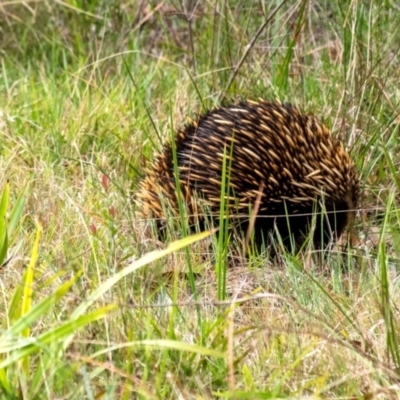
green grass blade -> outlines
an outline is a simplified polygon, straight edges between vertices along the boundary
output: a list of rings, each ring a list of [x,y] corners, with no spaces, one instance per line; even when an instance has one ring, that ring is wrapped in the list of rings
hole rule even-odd
[[[38,258],[39,252],[39,245],[40,237],[42,232],[42,228],[40,223],[37,228],[35,240],[32,250],[31,258],[24,276],[24,283],[23,298],[21,308],[21,316],[22,318],[30,311],[32,303],[33,284],[34,270]],[[24,337],[28,337],[30,333],[29,327],[27,327],[21,332]]]
[[[304,25],[304,17],[306,6],[309,0],[303,0],[301,4],[293,37],[288,46],[287,52],[281,65],[278,71],[277,81],[277,85],[282,96],[286,94],[288,83],[290,65],[293,55],[294,49],[298,40],[299,36]]]
[[[34,306],[23,316],[20,317],[0,338],[0,353],[4,352],[2,349],[6,340],[11,340],[25,329],[29,328],[30,326],[49,311],[54,304],[57,304],[61,298],[67,294],[73,285],[80,277],[81,273],[77,273],[75,277],[60,286],[56,291]]]
[[[165,250],[158,250],[148,253],[138,260],[133,262],[121,271],[116,273],[90,294],[86,300],[82,302],[80,306],[78,306],[72,314],[70,318],[77,318],[83,314],[88,308],[120,280],[130,274],[142,267],[165,256],[181,249],[205,238],[211,234],[210,230],[201,233],[193,235],[171,243]]]
[[[93,357],[97,357],[103,354],[107,354],[113,351],[128,347],[152,347],[161,349],[162,348],[171,350],[175,350],[201,355],[207,357],[221,358],[225,358],[227,354],[214,350],[214,349],[175,340],[162,340],[164,339],[154,340],[149,339],[147,340],[135,341],[124,343],[118,344],[114,346],[109,347],[93,354]]]
[[[0,204],[0,266],[6,258],[8,247],[7,223],[6,219],[7,217],[7,212],[9,200],[9,182],[7,182],[3,191],[3,192]]]
[[[15,230],[18,225],[20,222],[22,214],[23,208],[24,208],[27,196],[26,195],[28,189],[26,188],[22,194],[17,200],[13,207],[13,208],[10,214],[8,223],[7,228],[7,232],[9,237],[12,238]]]
[[[109,305],[86,315],[80,317],[75,320],[71,320],[49,331],[48,331],[36,338],[31,338],[30,340],[20,341],[12,348],[9,351],[13,350],[11,355],[2,362],[0,364],[0,369],[7,367],[19,360],[28,357],[39,350],[43,350],[46,351],[47,346],[63,342],[76,333],[80,329],[89,324],[103,318],[108,315],[109,312],[115,308],[115,305]]]
[[[224,146],[224,150],[222,168],[220,203],[220,220],[219,224],[218,247],[216,262],[217,286],[217,294],[219,300],[225,300],[226,294],[226,280],[227,258],[228,243],[229,229],[228,231],[229,223],[229,214],[230,210],[229,206],[230,186],[230,169],[232,160],[233,146],[233,141],[230,147],[229,158],[227,154],[227,146]],[[229,164],[227,164],[227,159],[229,160]]]

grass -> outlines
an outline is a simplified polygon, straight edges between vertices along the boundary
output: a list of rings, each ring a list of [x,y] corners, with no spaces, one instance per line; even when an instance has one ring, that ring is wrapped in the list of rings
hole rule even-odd
[[[399,38],[398,10],[393,2],[338,2],[212,0],[207,2],[91,1],[76,0],[65,2],[3,2],[0,6],[0,24],[3,38],[0,53],[0,156],[2,197],[0,205],[0,287],[1,291],[0,394],[3,399],[110,399],[313,398],[351,399],[398,398],[400,373],[398,302],[400,291],[397,273],[400,250],[399,176]],[[231,98],[281,98],[321,117],[350,150],[361,175],[363,198],[357,219],[353,250],[338,246],[316,261],[310,248],[296,258],[285,253],[277,264],[254,254],[231,269],[225,240],[184,239],[164,248],[150,232],[151,221],[137,219],[131,197],[140,178],[162,144],[186,118]]]

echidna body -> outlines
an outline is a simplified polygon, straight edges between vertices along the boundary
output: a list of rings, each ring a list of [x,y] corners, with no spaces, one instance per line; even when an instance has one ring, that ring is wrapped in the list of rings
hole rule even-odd
[[[278,232],[284,243],[289,247],[291,243],[302,244],[314,221],[314,242],[316,246],[325,245],[332,239],[339,237],[352,216],[358,200],[359,188],[357,172],[352,161],[340,142],[332,137],[327,127],[312,116],[302,113],[293,105],[267,102],[242,101],[233,105],[212,110],[177,132],[175,143],[177,166],[174,167],[173,149],[171,143],[167,144],[140,185],[136,198],[145,217],[166,221],[167,215],[178,215],[178,204],[176,188],[175,169],[179,172],[181,196],[185,204],[190,223],[203,223],[208,213],[218,217],[220,212],[222,172],[225,165],[225,197],[229,208],[231,221],[238,221],[244,233],[248,227],[249,215],[257,204],[257,216],[254,227],[254,236],[257,244],[266,243]]]

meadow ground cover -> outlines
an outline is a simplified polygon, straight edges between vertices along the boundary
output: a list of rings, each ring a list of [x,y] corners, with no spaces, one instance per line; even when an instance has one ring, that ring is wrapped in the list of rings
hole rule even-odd
[[[7,0],[0,3],[0,155],[2,198],[0,205],[0,309],[1,323],[0,393],[3,399],[108,399],[315,398],[348,399],[400,398],[399,309],[398,259],[400,254],[399,209],[399,65],[400,21],[398,5],[389,1],[254,1],[243,0],[175,1],[82,0],[21,2]],[[360,173],[362,197],[351,248],[344,240],[317,260],[311,248],[296,256],[282,254],[278,264],[258,255],[232,261],[226,243],[206,234],[179,241],[180,233],[169,236],[170,248],[159,242],[152,232],[152,223],[136,218],[132,194],[155,153],[185,119],[232,98],[259,98],[286,100],[322,118],[351,153]]]

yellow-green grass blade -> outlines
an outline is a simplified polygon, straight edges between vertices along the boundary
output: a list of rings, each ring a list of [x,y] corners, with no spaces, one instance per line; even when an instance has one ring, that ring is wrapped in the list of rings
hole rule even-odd
[[[180,341],[165,339],[157,339],[153,340],[149,339],[145,339],[147,340],[133,341],[119,344],[102,350],[93,354],[92,357],[97,357],[103,354],[107,354],[111,351],[120,350],[118,349],[129,347],[145,347],[162,348],[171,350],[175,350],[187,352],[204,356],[208,356],[218,358],[224,358],[227,354],[206,347],[188,343]]]
[[[39,250],[39,244],[42,228],[40,223],[37,228],[35,240],[32,250],[30,261],[28,265],[27,269],[24,275],[24,282],[23,299],[21,309],[21,319],[30,311],[32,303],[33,284],[34,270],[38,258]],[[28,326],[22,330],[22,336],[27,337],[29,336],[30,332],[29,326]]]
[[[7,226],[6,218],[7,216],[7,211],[9,199],[9,183],[7,182],[3,192],[0,204],[0,265],[2,264],[6,256],[8,247]]]
[[[63,284],[53,293],[40,302],[29,310],[24,316],[22,316],[14,323],[11,326],[0,338],[0,353],[3,353],[8,350],[4,348],[5,344],[6,343],[15,339],[17,335],[25,329],[30,327],[37,320],[48,312],[53,305],[58,303],[60,299],[68,293],[70,289],[73,285],[80,277],[81,273],[78,273],[74,278]]]
[[[77,330],[106,316],[111,310],[115,308],[115,305],[109,305],[74,320],[71,320],[44,333],[36,338],[23,339],[18,340],[13,346],[10,342],[9,349],[0,348],[0,351],[6,350],[7,352],[11,352],[10,356],[0,363],[0,370],[23,358],[27,357],[38,350],[42,350],[46,351],[47,347],[48,346],[58,342],[62,342],[77,332]]]
[[[7,227],[7,234],[11,241],[12,239],[15,231],[20,221],[23,209],[25,205],[26,199],[27,198],[26,194],[28,191],[28,187],[26,187],[24,191],[19,197],[15,203],[12,210],[11,211],[8,222]]]
[[[87,299],[80,304],[71,315],[71,318],[76,318],[80,316],[96,301],[120,280],[131,273],[148,264],[183,248],[207,237],[213,232],[210,231],[206,231],[172,242],[166,249],[153,251],[144,255],[142,258],[131,263],[130,265],[114,275],[107,280],[90,294]]]

